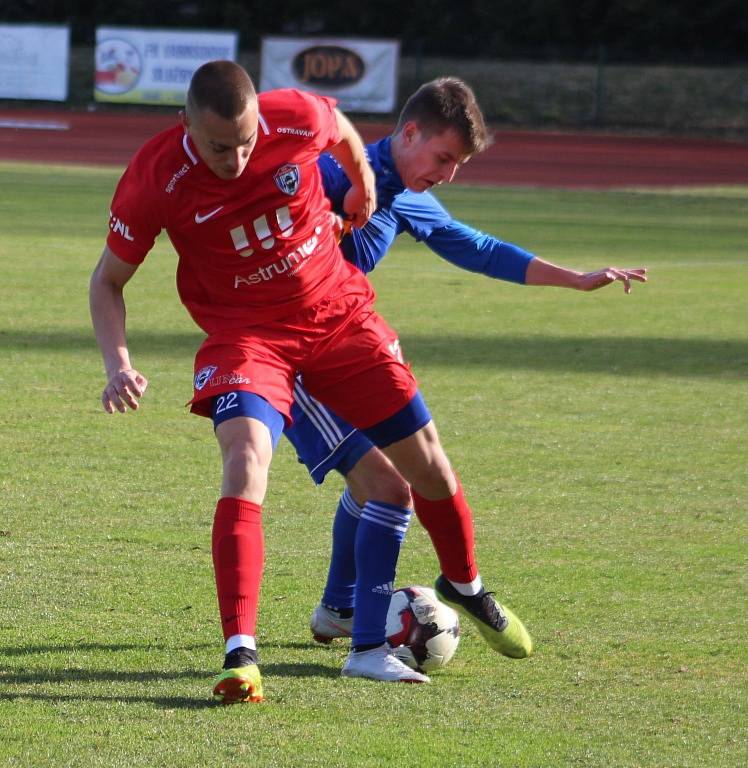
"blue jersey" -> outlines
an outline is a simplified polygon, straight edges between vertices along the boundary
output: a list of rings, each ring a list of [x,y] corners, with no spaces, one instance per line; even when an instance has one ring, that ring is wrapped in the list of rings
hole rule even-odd
[[[398,235],[406,231],[417,240],[423,242],[441,257],[462,268],[492,277],[517,283],[524,283],[527,266],[534,256],[513,244],[504,242],[453,219],[449,213],[430,192],[416,193],[406,189],[396,169],[391,151],[391,138],[387,137],[375,143],[367,145],[367,157],[376,175],[377,209],[367,224],[362,229],[355,229],[343,238],[341,245],[345,258],[365,273],[370,272],[385,255]],[[340,165],[329,155],[322,155],[318,162],[326,193],[336,213],[343,214],[343,200],[351,184]]]
[[[496,278],[524,284],[528,264],[534,256],[512,244],[503,242],[455,220],[430,192],[417,193],[406,190],[392,159],[390,137],[367,146],[368,159],[376,175],[377,210],[363,228],[354,230],[343,238],[341,245],[345,258],[365,273],[370,272],[385,255],[398,235],[406,231],[418,241],[422,241],[441,257],[462,268]],[[320,485],[330,470],[334,469],[345,475],[373,445],[368,437],[348,424],[305,392],[298,381],[292,411],[293,425],[285,430],[285,434],[296,449],[300,461],[306,465],[313,480]],[[336,213],[343,214],[343,200],[351,185],[341,166],[329,155],[323,155],[318,162],[326,193]]]

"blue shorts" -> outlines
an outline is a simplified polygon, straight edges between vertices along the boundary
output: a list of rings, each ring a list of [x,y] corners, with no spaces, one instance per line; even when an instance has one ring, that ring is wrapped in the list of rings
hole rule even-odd
[[[366,452],[375,446],[366,436],[346,422],[309,395],[297,380],[294,389],[294,401],[291,409],[292,425],[286,428],[284,433],[296,450],[299,462],[305,464],[314,482],[319,485],[323,483],[328,472],[336,470],[345,476]]]
[[[264,423],[270,431],[273,448],[275,450],[284,426],[284,420],[282,415],[262,397],[256,394],[242,390],[233,390],[211,398],[211,415],[214,425],[214,430],[222,422],[235,417],[248,417],[256,419]]]
[[[407,406],[390,418],[364,431],[356,429],[307,393],[297,377],[294,389],[294,400],[291,411],[293,424],[285,429],[284,433],[296,450],[300,463],[305,464],[315,484],[322,484],[328,472],[335,470],[345,476],[366,453],[376,445],[382,447],[411,435],[431,420],[431,416],[418,392]]]

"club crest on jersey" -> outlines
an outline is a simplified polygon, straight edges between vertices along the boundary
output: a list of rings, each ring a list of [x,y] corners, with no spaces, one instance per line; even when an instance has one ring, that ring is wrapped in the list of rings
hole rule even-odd
[[[213,365],[209,365],[204,367],[196,373],[194,380],[194,387],[199,391],[203,389],[213,375],[217,370],[217,366]]]
[[[298,190],[300,183],[300,170],[298,165],[294,164],[285,164],[278,169],[274,176],[274,180],[279,189],[284,193],[290,196],[295,195]]]

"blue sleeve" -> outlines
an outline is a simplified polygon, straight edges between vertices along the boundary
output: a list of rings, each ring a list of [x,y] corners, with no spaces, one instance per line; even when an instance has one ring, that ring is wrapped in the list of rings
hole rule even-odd
[[[379,208],[374,213],[365,226],[361,229],[353,228],[350,234],[345,236],[341,243],[341,248],[346,259],[364,273],[372,271],[381,259],[386,255],[396,238],[403,230],[402,222],[387,208]]]
[[[318,161],[318,167],[320,171],[324,188],[325,194],[331,202],[332,208],[336,213],[343,214],[343,201],[346,194],[351,185],[347,177],[342,168],[334,158],[328,154],[322,154]]]
[[[341,245],[345,258],[365,273],[369,273],[386,254],[399,234],[406,231],[418,240],[425,240],[436,228],[446,226],[451,220],[450,215],[430,193],[415,193],[408,190],[400,191],[395,195],[383,185],[383,189],[378,189],[378,202],[379,206],[366,225],[361,229],[355,229],[343,239]]]
[[[438,255],[458,267],[494,278],[521,284],[525,284],[527,267],[534,255],[513,244],[503,242],[492,236],[483,233],[455,220],[451,220],[448,224],[432,231],[424,241]]]
[[[401,231],[408,231],[417,241],[425,241],[436,230],[448,225],[452,220],[451,215],[430,192],[416,193],[406,189],[394,198],[391,205],[392,214],[399,221]]]

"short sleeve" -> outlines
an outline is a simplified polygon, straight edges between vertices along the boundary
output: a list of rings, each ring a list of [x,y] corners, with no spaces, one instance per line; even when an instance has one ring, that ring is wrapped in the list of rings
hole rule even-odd
[[[341,139],[337,118],[335,112],[337,102],[334,98],[318,96],[319,103],[320,116],[326,128],[327,144],[323,149],[326,149],[339,143]]]
[[[153,201],[147,185],[143,180],[145,175],[140,168],[136,158],[127,169],[118,183],[111,205],[109,217],[109,234],[107,238],[107,245],[119,258],[131,264],[140,264],[154,245],[155,240],[162,228],[157,215],[158,208]]]
[[[341,138],[335,111],[337,100],[331,97],[321,96],[302,91],[297,91],[302,102],[303,108],[309,115],[311,119],[311,129],[314,133],[318,150],[322,152],[339,143]]]

